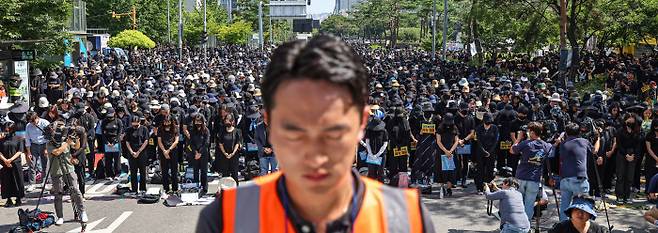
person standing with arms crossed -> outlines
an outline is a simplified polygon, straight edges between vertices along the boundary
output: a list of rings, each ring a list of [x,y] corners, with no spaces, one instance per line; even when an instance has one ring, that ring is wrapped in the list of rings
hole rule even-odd
[[[280,172],[257,178],[252,184],[225,191],[219,198],[202,211],[196,232],[260,232],[263,228],[270,232],[434,232],[429,215],[421,203],[417,191],[396,189],[363,177],[352,171],[358,144],[364,135],[364,129],[368,119],[369,107],[366,103],[369,95],[367,73],[361,61],[351,48],[335,37],[320,35],[310,40],[289,42],[278,47],[273,54],[263,81],[263,99],[266,112],[265,120],[269,122],[271,143],[280,164]]]

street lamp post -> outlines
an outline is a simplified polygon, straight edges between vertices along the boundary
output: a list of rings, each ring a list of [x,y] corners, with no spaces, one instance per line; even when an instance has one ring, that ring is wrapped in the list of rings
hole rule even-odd
[[[170,21],[170,0],[166,0],[167,2],[167,22],[168,38],[168,42],[170,46],[171,44],[171,38]]]
[[[258,5],[258,10],[259,28],[259,45],[261,50],[263,50],[264,46],[263,31],[263,3],[261,0]]]
[[[179,0],[178,3],[178,8],[179,12],[178,14],[179,18],[178,29],[178,54],[179,58],[182,58],[182,40],[183,34],[182,36],[183,31],[182,12],[182,0]]]
[[[207,11],[206,6],[207,0],[204,0],[203,3],[203,10],[204,14],[203,19],[204,20],[203,24],[203,28],[204,40],[202,45],[203,49],[204,57],[206,57],[207,43],[205,40],[206,40],[207,32]]]
[[[432,24],[432,60],[435,60],[436,50],[436,13],[437,15],[436,8],[436,0],[433,0],[433,13],[431,22]]]
[[[446,59],[447,47],[446,40],[447,36],[448,20],[448,1],[446,0],[444,0],[444,13],[443,32],[443,48],[442,59],[445,63]]]

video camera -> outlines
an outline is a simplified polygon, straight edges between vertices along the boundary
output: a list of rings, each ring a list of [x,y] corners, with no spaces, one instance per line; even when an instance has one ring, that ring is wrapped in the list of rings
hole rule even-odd
[[[46,138],[49,138],[50,143],[51,143],[56,147],[61,147],[62,143],[68,139],[72,139],[74,140],[78,138],[79,137],[76,132],[75,130],[69,130],[69,126],[64,123],[65,122],[58,121],[53,123],[45,133]]]

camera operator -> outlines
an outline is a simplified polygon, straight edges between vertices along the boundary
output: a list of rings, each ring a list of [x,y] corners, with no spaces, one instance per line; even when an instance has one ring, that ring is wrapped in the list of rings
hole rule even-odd
[[[521,232],[525,233],[530,231],[530,223],[524,211],[524,203],[522,194],[516,190],[519,186],[514,178],[506,178],[503,182],[501,189],[491,193],[489,185],[484,185],[486,200],[500,200],[499,211],[501,222],[501,233]],[[490,185],[495,189],[499,188],[492,182]]]
[[[530,122],[527,127],[527,131],[529,138],[512,146],[511,150],[512,154],[520,154],[520,163],[516,171],[516,177],[519,181],[520,186],[519,189],[523,196],[525,211],[528,219],[531,219],[534,213],[534,203],[540,190],[540,183],[543,172],[543,164],[552,147],[549,143],[547,143],[540,138],[542,126],[539,122]],[[523,136],[519,138],[527,138]]]
[[[73,174],[74,168],[72,160],[71,149],[80,147],[79,142],[75,143],[73,139],[68,136],[67,128],[64,123],[65,122],[57,121],[53,123],[51,136],[47,146],[48,150],[48,154],[51,158],[50,171],[52,182],[52,188],[51,192],[54,193],[55,198],[54,202],[56,215],[57,216],[56,225],[61,225],[64,223],[63,214],[63,195],[65,191],[63,187],[66,183],[71,184],[77,183],[77,177]],[[82,195],[79,189],[76,185],[68,185],[69,190],[72,200],[80,212],[80,220],[87,223],[88,219],[83,203]]]
[[[560,142],[560,177],[560,191],[562,196],[559,210],[565,210],[570,206],[573,196],[589,192],[590,187],[587,176],[587,156],[591,155],[593,148],[592,144],[586,139],[579,137],[580,133],[580,126],[575,123],[569,123],[566,127],[566,139]],[[566,220],[568,217],[565,212],[560,212],[560,221]]]

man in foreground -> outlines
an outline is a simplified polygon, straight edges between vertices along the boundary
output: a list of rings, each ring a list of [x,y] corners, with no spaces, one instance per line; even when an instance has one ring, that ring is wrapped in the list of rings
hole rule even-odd
[[[359,58],[345,43],[332,36],[318,36],[307,42],[297,41],[283,44],[273,54],[262,85],[265,110],[265,119],[268,123],[271,143],[279,161],[280,171],[257,179],[251,184],[223,192],[220,198],[202,211],[196,232],[305,232],[434,232],[432,223],[416,191],[395,189],[362,177],[351,170],[358,144],[363,136],[369,113],[366,102],[369,94],[367,73]]]

